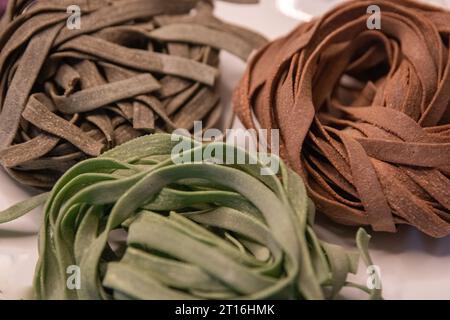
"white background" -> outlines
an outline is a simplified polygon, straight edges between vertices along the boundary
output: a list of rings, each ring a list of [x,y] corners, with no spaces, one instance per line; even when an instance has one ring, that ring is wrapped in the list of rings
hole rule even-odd
[[[401,227],[397,234],[372,233],[371,254],[375,263],[380,267],[385,299],[450,299],[450,238],[436,240],[423,235],[409,227]],[[32,213],[12,223],[0,225],[0,299],[11,299],[30,298],[32,278],[37,257],[37,239],[36,235],[41,219],[40,210],[36,210]],[[271,39],[286,33],[298,24],[298,21],[284,15],[278,10],[274,0],[262,0],[260,5],[237,5],[217,2],[216,14],[223,19],[258,30]],[[230,108],[230,98],[232,89],[237,83],[245,67],[239,60],[227,54],[223,54],[221,63],[222,77],[222,101]],[[329,241],[343,244],[353,248],[356,229],[338,226],[319,216],[317,229],[319,234]],[[0,211],[31,195],[11,180],[4,171],[0,169]],[[318,4],[325,2],[331,3],[333,0],[304,0],[310,13],[317,14],[321,8]],[[358,279],[364,282],[366,277],[365,270],[362,265]],[[291,10],[290,16],[300,16]],[[235,127],[241,126],[236,122]],[[311,3],[318,3],[316,7]],[[288,2],[291,0],[280,0]]]

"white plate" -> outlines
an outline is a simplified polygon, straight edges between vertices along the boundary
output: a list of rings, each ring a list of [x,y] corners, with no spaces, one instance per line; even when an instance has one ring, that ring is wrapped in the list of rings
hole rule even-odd
[[[371,244],[371,252],[374,262],[380,267],[384,291],[384,297],[388,299],[450,299],[450,275],[447,270],[450,265],[450,238],[438,240],[423,235],[409,227],[401,227],[398,234],[373,234],[373,240]],[[9,224],[0,225],[0,299],[30,298],[32,280],[37,254],[37,239],[36,234],[40,221],[40,209],[35,212]],[[236,5],[218,2],[216,14],[223,19],[258,30],[270,38],[274,38],[291,30],[299,22],[284,15],[278,11],[274,0],[262,0],[261,5]],[[227,54],[222,55],[222,88],[223,102],[230,106],[230,95],[244,69],[243,63]],[[319,217],[317,230],[322,237],[333,242],[338,242],[353,248],[355,229],[335,225],[323,217]],[[4,172],[0,170],[0,209],[6,208],[20,200],[25,199],[29,194],[13,182]],[[358,277],[361,282],[366,280],[365,270],[361,267],[361,272]]]

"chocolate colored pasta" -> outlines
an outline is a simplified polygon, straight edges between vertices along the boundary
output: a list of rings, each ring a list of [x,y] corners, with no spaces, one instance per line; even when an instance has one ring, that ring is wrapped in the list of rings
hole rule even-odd
[[[444,237],[450,233],[450,49],[450,12],[439,8],[404,0],[398,1],[357,1],[347,2],[312,22],[303,24],[288,35],[269,44],[260,51],[251,62],[235,94],[235,109],[245,126],[252,128],[256,126],[253,114],[262,128],[279,128],[282,141],[281,154],[290,166],[306,178],[309,193],[319,210],[337,222],[347,225],[370,225],[377,231],[396,232],[396,224],[410,224],[432,237]],[[369,30],[371,16],[366,11],[371,4],[381,8],[381,29]]]
[[[244,60],[256,49],[265,43],[264,38],[245,29],[222,22],[212,15],[212,2],[197,0],[82,0],[58,1],[54,0],[30,1],[11,0],[0,25],[0,162],[13,177],[25,185],[43,189],[51,188],[59,176],[78,161],[94,156],[143,134],[163,131],[170,132],[177,128],[192,129],[194,120],[203,120],[205,128],[216,125],[222,114],[217,88],[219,56],[220,49],[224,49]],[[82,12],[77,21],[77,8],[72,5],[77,5]]]

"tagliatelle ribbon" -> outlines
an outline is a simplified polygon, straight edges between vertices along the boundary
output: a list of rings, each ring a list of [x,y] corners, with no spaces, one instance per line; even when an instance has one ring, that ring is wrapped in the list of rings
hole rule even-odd
[[[288,164],[305,178],[308,190],[318,209],[337,222],[348,225],[371,225],[374,230],[394,232],[397,224],[408,224],[433,237],[444,237],[450,233],[450,62],[450,11],[412,1],[400,0],[396,1],[350,1],[337,7],[318,19],[302,24],[288,35],[269,44],[257,53],[250,63],[234,98],[235,110],[246,127],[255,128],[254,117],[262,128],[280,128],[282,154]],[[368,30],[368,20],[378,17],[367,13],[368,6],[379,6],[381,29]]]
[[[192,130],[194,121],[203,121],[206,128],[218,125],[223,110],[219,100],[217,81],[219,74],[219,54],[222,49],[229,51],[245,61],[252,51],[267,43],[263,37],[251,31],[224,22],[214,17],[212,1],[202,0],[77,0],[73,1],[45,0],[32,2],[11,0],[0,25],[0,162],[13,177],[25,185],[41,189],[50,189],[58,178],[71,166],[88,157],[96,156],[115,146],[150,132],[171,132],[178,127]],[[79,26],[69,26],[73,19],[79,19]],[[78,6],[80,13],[66,11]],[[256,1],[240,0],[235,2],[251,3]]]
[[[39,239],[39,260],[37,264],[34,283],[36,299],[263,299],[313,299],[336,298],[346,285],[368,292],[372,298],[380,298],[381,288],[371,289],[348,281],[347,274],[356,273],[360,255],[366,264],[373,265],[367,251],[369,237],[362,228],[357,235],[359,254],[319,240],[312,227],[315,208],[300,177],[281,163],[279,180],[276,175],[261,175],[261,170],[267,167],[259,162],[255,156],[235,147],[217,142],[204,145],[184,137],[165,134],[155,134],[130,141],[96,158],[83,161],[71,168],[56,184],[50,193],[41,195],[0,213],[0,223],[17,218],[45,201],[45,213]],[[68,287],[68,271],[77,269],[80,277],[77,291]],[[123,232],[123,242],[112,241],[111,233]],[[219,164],[229,161],[231,154],[234,164]],[[181,143],[184,147],[176,150]]]

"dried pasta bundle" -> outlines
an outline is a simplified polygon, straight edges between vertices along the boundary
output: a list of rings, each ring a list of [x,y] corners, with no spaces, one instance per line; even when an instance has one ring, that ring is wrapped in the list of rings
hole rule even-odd
[[[315,20],[301,25],[288,35],[264,47],[249,64],[234,99],[236,111],[246,127],[254,127],[253,113],[263,128],[279,128],[282,141],[282,155],[289,165],[304,177],[309,193],[319,210],[343,225],[370,225],[377,231],[396,232],[396,224],[408,224],[433,237],[443,237],[450,234],[450,21],[450,12],[414,1],[372,1],[349,1]],[[381,29],[370,30],[367,26],[368,19],[367,8],[377,6],[381,11]]]
[[[264,299],[312,299],[335,298],[345,286],[361,289],[369,294],[371,298],[380,298],[381,289],[372,289],[347,281],[347,274],[356,272],[360,255],[366,264],[372,265],[367,249],[369,237],[361,228],[356,239],[360,253],[347,251],[340,247],[319,240],[312,227],[315,207],[306,194],[306,189],[300,177],[282,164],[280,178],[275,175],[260,175],[263,164],[233,165],[218,165],[230,154],[249,163],[252,156],[237,148],[217,142],[205,146],[185,137],[176,142],[170,134],[156,134],[137,138],[103,154],[99,158],[85,160],[72,167],[56,184],[51,192],[32,199],[0,215],[4,220],[7,214],[18,216],[46,200],[44,223],[40,231],[39,259],[36,269],[34,286],[37,299]],[[67,269],[78,267],[81,280],[78,291],[68,288]],[[173,148],[181,141],[189,146],[179,153],[171,155]],[[203,155],[203,162],[185,161],[193,158],[198,151]],[[211,155],[210,148],[223,151]],[[121,241],[117,241],[117,233],[122,234]],[[110,236],[116,234],[116,241]]]
[[[11,0],[0,25],[0,162],[13,177],[25,185],[48,190],[62,173],[79,161],[92,156],[97,156],[106,150],[149,132],[170,132],[177,128],[192,129],[194,120],[202,120],[205,127],[215,126],[223,113],[217,90],[219,53],[222,48],[246,61],[251,52],[265,43],[265,38],[250,31],[224,22],[214,17],[212,2],[197,0],[50,0],[34,1]],[[77,26],[77,7],[81,10]]]

